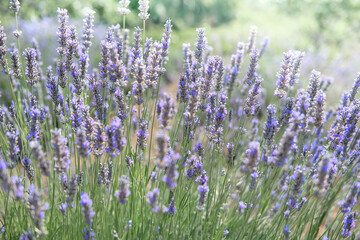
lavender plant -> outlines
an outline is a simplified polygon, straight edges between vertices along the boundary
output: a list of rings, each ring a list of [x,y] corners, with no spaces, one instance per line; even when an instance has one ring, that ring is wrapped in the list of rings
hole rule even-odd
[[[143,29],[135,28],[131,39],[131,30],[125,28],[125,17],[129,12],[129,1],[121,0],[119,10],[124,19],[121,25],[110,26],[100,45],[99,63],[90,62],[95,11],[85,16],[83,29],[78,30],[72,25],[66,9],[58,9],[59,25],[56,32],[58,44],[55,64],[41,61],[41,51],[35,42],[30,46],[20,46],[21,30],[17,28],[15,36],[16,44],[10,44],[4,26],[0,26],[0,79],[7,82],[12,99],[1,99],[12,104],[0,107],[0,217],[1,237],[5,239],[338,239],[342,238],[359,239],[358,217],[360,190],[360,136],[358,122],[360,115],[360,101],[357,97],[359,86],[359,75],[334,112],[326,104],[327,85],[322,82],[320,73],[314,70],[305,89],[299,87],[301,64],[305,53],[298,51],[288,51],[284,53],[280,69],[272,79],[263,79],[259,67],[269,41],[267,37],[259,46],[256,40],[258,28],[252,27],[247,43],[239,42],[230,60],[225,57],[211,56],[205,28],[200,28],[193,49],[190,44],[183,44],[184,70],[179,75],[177,96],[162,91],[171,44],[172,20],[165,21],[163,35],[153,39],[145,37],[145,22],[149,16],[149,1],[139,1],[139,15],[143,22]],[[10,1],[10,6],[17,20],[20,9],[20,1]],[[262,86],[263,81],[271,81],[276,88],[275,92],[265,92]]]

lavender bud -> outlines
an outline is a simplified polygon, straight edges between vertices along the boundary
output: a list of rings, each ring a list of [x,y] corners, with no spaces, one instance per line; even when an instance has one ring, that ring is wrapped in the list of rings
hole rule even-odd
[[[300,74],[299,74],[301,63],[302,65],[303,58],[305,54],[304,52],[299,52],[301,51],[293,53],[293,58],[291,66],[292,66],[290,72],[290,84],[291,86],[295,84],[297,82],[297,78],[298,80]]]
[[[25,157],[22,161],[23,166],[27,176],[30,182],[32,182],[34,179],[34,170],[31,164],[30,159]]]
[[[322,126],[324,122],[324,114],[325,108],[324,110],[325,100],[326,94],[321,90],[319,90],[315,98],[314,113],[314,119],[313,121],[315,126],[318,128]]]
[[[139,8],[138,8],[140,12],[138,15],[143,21],[146,21],[150,16],[149,12],[148,14],[149,6],[149,0],[139,0]]]
[[[340,201],[339,204],[340,208],[343,213],[349,213],[357,201],[358,197],[357,195],[358,195],[360,188],[360,182],[356,182],[347,196],[345,201]]]
[[[92,218],[94,217],[95,213],[92,208],[92,201],[89,197],[87,193],[83,192],[81,194],[81,198],[80,203],[83,207],[83,212],[82,210],[85,219],[85,223],[90,225],[92,222]]]
[[[174,200],[174,197],[172,197],[172,199],[169,204],[169,207],[165,210],[173,216],[175,214],[176,214],[177,209],[176,208]]]
[[[246,150],[246,159],[244,163],[244,170],[249,173],[252,173],[257,170],[256,169],[259,160],[260,152],[260,146],[259,142],[255,141],[249,143],[249,148],[250,149]]]
[[[115,196],[118,198],[120,203],[123,204],[127,202],[130,194],[129,185],[130,185],[128,176],[122,175],[119,180],[120,183],[119,190],[118,189],[115,193]]]
[[[20,2],[17,0],[10,0],[10,9],[16,13],[14,14],[18,14],[19,11],[21,6],[20,7]]]
[[[29,203],[30,212],[32,216],[34,223],[34,224],[36,228],[38,232],[39,230],[40,235],[46,235],[47,233],[44,224],[44,220],[45,214],[44,210],[46,210],[47,206],[42,204],[41,200],[41,196],[37,189],[36,189],[34,185],[31,185],[29,189],[28,203]]]
[[[44,153],[40,144],[38,141],[31,141],[29,144],[31,149],[33,158],[38,162],[38,167],[39,167],[42,174],[42,175],[47,176],[51,175],[50,174],[49,170],[50,166],[50,162],[47,161],[45,153]]]
[[[58,19],[59,25],[57,33],[59,46],[57,49],[58,54],[61,56],[65,55],[68,38],[68,18],[69,20],[68,12],[66,9],[62,9],[58,8],[57,13],[58,11]]]
[[[263,133],[264,139],[268,140],[267,141],[268,146],[270,146],[271,145],[275,134],[278,128],[278,122],[276,119],[276,110],[274,106],[273,105],[269,105],[267,108],[267,120],[265,124],[264,122],[264,126],[263,129],[264,129]]]
[[[136,63],[135,64],[135,81],[133,85],[133,89],[132,92],[134,95],[136,104],[141,105],[144,101],[143,95],[145,90],[145,67],[142,59],[137,59]]]
[[[26,82],[32,87],[38,82],[40,78],[40,74],[38,70],[38,67],[36,59],[36,53],[35,49],[31,48],[28,48],[24,50],[23,55],[25,56],[26,66],[25,68]]]
[[[162,46],[162,50],[161,54],[164,62],[166,62],[168,54],[169,54],[168,50],[169,50],[171,34],[172,30],[171,19],[168,19],[165,24],[164,27],[165,27],[161,42]]]
[[[198,204],[197,208],[200,212],[201,211],[205,209],[205,204],[207,196],[208,190],[209,192],[209,188],[206,184],[204,185],[199,185],[198,187],[199,195],[198,200]]]
[[[137,146],[142,150],[144,150],[146,147],[146,142],[149,135],[148,132],[147,127],[148,129],[148,121],[142,120],[139,125],[139,130],[136,136],[137,136]]]
[[[343,229],[342,236],[346,237],[351,236],[351,228],[354,228],[355,226],[355,224],[356,212],[352,212],[354,213],[349,213],[345,216],[344,220],[344,224]]]
[[[19,53],[18,49],[9,49],[10,56],[12,64],[13,76],[18,79],[21,79],[22,77],[21,68],[21,64],[20,60]]]
[[[1,65],[3,69],[3,73],[8,73],[7,62],[6,58],[5,56],[8,50],[6,44],[7,36],[6,38],[6,33],[4,31],[4,27],[0,25],[0,65]]]
[[[244,82],[250,86],[256,81],[257,77],[256,69],[257,69],[259,54],[258,56],[258,52],[256,48],[253,48],[250,53],[250,63],[246,76],[244,80]]]
[[[246,47],[247,51],[247,53],[249,53],[254,49],[256,44],[257,28],[256,26],[252,26],[250,29],[250,34],[248,42]]]
[[[175,109],[174,110],[175,106],[173,99],[169,96],[170,95],[164,94],[163,95],[159,102],[159,105],[161,109],[161,112],[158,118],[158,119],[161,123],[161,127],[165,129],[169,128],[169,124],[170,120],[174,117]]]
[[[80,155],[81,156],[85,158],[86,157],[90,154],[90,143],[87,138],[86,133],[86,132],[81,126],[77,131],[76,136],[77,134],[76,142],[78,150],[78,151]]]
[[[94,11],[90,11],[87,15],[85,19],[83,21],[84,23],[82,33],[82,42],[83,40],[82,49],[82,53],[87,53],[89,49],[92,44],[91,41],[93,37],[93,34],[94,30],[92,29],[94,24],[94,16],[95,12]]]
[[[154,212],[158,212],[160,208],[159,207],[157,204],[157,201],[160,194],[160,190],[157,188],[153,189],[152,191],[148,192],[147,197],[148,195],[147,202],[148,202],[150,206],[152,211]]]
[[[350,95],[350,102],[353,102],[355,99],[356,95],[358,92],[358,90],[360,86],[360,73],[358,73],[358,75],[356,79],[355,78],[354,83],[351,90]]]
[[[166,156],[168,155],[170,146],[170,142],[169,141],[170,139],[165,130],[159,130],[156,135],[156,140],[157,144],[156,149],[157,155],[157,159],[155,163],[157,167],[161,169],[165,169],[166,166],[165,157]]]
[[[67,144],[67,139],[61,136],[61,132],[60,129],[54,129],[56,130],[51,130],[52,137],[51,144],[52,147],[54,152],[55,167],[55,171],[59,173],[65,172],[69,167],[70,162],[69,155],[69,150]]]
[[[177,162],[179,158],[179,154],[172,151],[170,151],[169,155],[165,157],[166,167],[166,174],[163,179],[163,180],[166,184],[168,188],[172,189],[176,187],[177,186],[176,179],[177,179],[179,175],[177,171],[176,172],[177,166]]]
[[[179,103],[186,103],[188,101],[189,97],[189,89],[188,82],[185,76],[183,75],[181,75],[178,85],[177,99],[181,102]]]
[[[326,156],[324,156],[320,163],[318,167],[316,183],[316,187],[315,194],[319,196],[323,191],[325,186],[327,177],[328,175],[329,161],[330,159]]]
[[[130,9],[129,11],[128,6],[130,3],[130,1],[128,0],[120,0],[119,5],[121,6],[117,9],[120,14],[124,16],[130,13]]]
[[[214,87],[215,91],[219,92],[221,90],[223,83],[224,69],[224,63],[222,58],[217,56],[215,57],[216,65],[215,63],[216,67],[217,73],[215,85]]]
[[[277,83],[277,87],[275,91],[274,96],[276,96],[282,99],[283,98],[286,96],[286,92],[285,90],[289,87],[290,79],[291,60],[292,56],[291,52],[285,52],[284,54],[283,52],[283,57],[281,66],[280,70],[277,74],[278,79]]]

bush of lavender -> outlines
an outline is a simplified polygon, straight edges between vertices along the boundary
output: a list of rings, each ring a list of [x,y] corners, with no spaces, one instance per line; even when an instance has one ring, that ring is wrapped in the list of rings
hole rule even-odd
[[[0,108],[0,176],[1,186],[0,211],[1,237],[5,239],[288,239],[359,239],[360,232],[357,226],[360,191],[360,135],[358,126],[360,103],[356,97],[360,83],[360,75],[356,78],[353,87],[344,93],[337,108],[325,107],[326,92],[330,82],[317,71],[312,71],[307,88],[300,90],[297,83],[304,53],[299,51],[284,52],[278,74],[272,79],[263,79],[258,69],[268,41],[257,45],[257,29],[252,27],[248,41],[239,43],[228,64],[226,59],[210,55],[205,30],[200,27],[194,45],[183,44],[184,68],[179,77],[177,94],[164,93],[161,81],[166,70],[172,29],[171,19],[165,22],[163,35],[156,39],[146,38],[146,21],[149,17],[149,1],[139,0],[139,16],[144,23],[131,31],[125,28],[129,1],[121,0],[119,10],[123,18],[121,25],[110,26],[101,43],[100,62],[91,67],[89,53],[92,49],[94,12],[89,12],[79,33],[71,24],[66,9],[58,9],[58,25],[56,30],[58,45],[55,63],[42,62],[40,50],[35,40],[31,46],[20,46],[21,28],[13,32],[15,43],[9,43],[4,27],[0,25],[0,62],[2,69],[1,79],[7,83],[12,99],[2,99],[12,104]],[[17,0],[11,0],[10,5],[17,23],[20,4]],[[263,81],[272,81],[276,88],[275,92],[266,92],[262,87]]]

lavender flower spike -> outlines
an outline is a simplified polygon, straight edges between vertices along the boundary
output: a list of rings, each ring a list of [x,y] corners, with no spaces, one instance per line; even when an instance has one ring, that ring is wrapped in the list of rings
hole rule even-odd
[[[69,167],[70,162],[69,155],[69,150],[67,144],[67,139],[63,137],[62,138],[61,131],[58,129],[54,129],[56,130],[51,130],[52,137],[51,144],[52,147],[54,152],[55,167],[55,171],[59,173],[65,172]]]
[[[89,226],[92,222],[92,218],[94,217],[95,213],[92,208],[92,201],[89,197],[87,193],[83,192],[81,194],[81,198],[80,203],[83,207],[83,212],[82,210],[85,220],[86,224],[89,224]]]
[[[130,185],[128,176],[122,175],[119,180],[120,183],[119,190],[118,189],[115,193],[115,196],[118,198],[120,203],[123,204],[127,202],[130,194],[129,185]]]
[[[47,206],[42,204],[41,200],[41,196],[37,189],[36,189],[34,185],[31,185],[29,189],[29,194],[28,201],[31,215],[32,215],[35,227],[40,234],[41,235],[46,235],[47,233],[44,224],[44,219],[45,215],[44,210],[46,210]]]
[[[285,91],[289,86],[290,80],[290,76],[291,60],[292,56],[291,52],[287,52],[283,53],[283,58],[280,71],[277,74],[278,79],[277,83],[277,87],[275,91],[274,96],[276,96],[280,98],[284,98],[286,95],[286,91]]]
[[[139,0],[139,7],[140,13],[138,15],[140,18],[141,19],[145,21],[150,17],[150,14],[148,13],[149,5],[149,0]]]
[[[160,194],[160,190],[157,188],[153,189],[152,191],[148,192],[147,196],[148,196],[147,202],[148,202],[150,206],[152,211],[154,212],[158,212],[160,208],[159,207],[157,204],[157,201]]]
[[[342,236],[346,237],[351,236],[351,228],[354,228],[355,226],[355,222],[356,212],[352,212],[354,213],[349,213],[345,216],[343,229]]]

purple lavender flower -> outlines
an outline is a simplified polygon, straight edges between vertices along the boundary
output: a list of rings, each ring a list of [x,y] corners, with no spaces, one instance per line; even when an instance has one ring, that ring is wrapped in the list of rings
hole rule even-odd
[[[205,28],[197,28],[198,36],[195,46],[194,56],[196,61],[195,63],[195,67],[194,71],[196,76],[198,77],[201,76],[201,73],[200,69],[202,68],[204,53],[205,48],[206,50],[207,41],[205,32]]]
[[[148,195],[147,202],[148,202],[150,206],[152,211],[154,212],[158,212],[160,209],[158,205],[157,206],[157,201],[160,194],[160,190],[157,188],[153,189],[153,190],[148,192],[147,197]]]
[[[264,139],[266,139],[268,146],[270,146],[271,145],[275,134],[278,128],[278,122],[276,119],[276,110],[274,106],[273,105],[269,105],[267,108],[267,120],[264,124],[263,130],[264,129],[263,133]]]
[[[6,45],[6,39],[7,41],[6,33],[4,31],[4,27],[0,25],[0,65],[1,65],[3,69],[3,73],[7,73],[8,72],[7,61],[5,56],[8,51],[8,49]]]
[[[255,26],[251,26],[250,30],[250,34],[246,48],[248,54],[249,53],[254,49],[254,48],[256,44],[257,31],[257,27]]]
[[[16,13],[14,14],[18,14],[18,13],[21,7],[20,4],[21,3],[17,0],[10,0],[10,9]]]
[[[137,15],[144,21],[146,21],[150,16],[149,12],[148,14],[149,4],[149,0],[139,0],[139,7],[140,13]]]
[[[318,167],[318,171],[316,183],[316,187],[315,194],[318,195],[323,192],[326,183],[326,179],[328,175],[329,161],[330,161],[329,157],[325,156],[324,156],[321,161]]]
[[[178,155],[180,154],[173,152],[175,151],[170,151],[169,155],[165,157],[166,167],[166,174],[163,179],[163,180],[166,184],[168,188],[172,189],[176,187],[177,186],[176,179],[177,179],[179,175],[176,169],[177,169],[177,162],[180,156]]]
[[[137,146],[142,150],[144,150],[146,147],[146,142],[149,135],[148,130],[148,122],[144,120],[142,121],[141,121],[139,125],[139,129],[136,136],[137,136]]]
[[[94,240],[95,233],[89,228],[85,227],[87,228],[84,228],[84,239],[87,240]]]
[[[200,212],[201,211],[205,209],[205,203],[207,196],[208,190],[209,192],[209,188],[206,184],[204,185],[199,185],[198,187],[199,195],[198,200],[198,204],[197,208]]]
[[[32,154],[33,158],[38,162],[38,167],[39,167],[42,174],[42,175],[47,176],[51,175],[50,174],[49,170],[50,166],[50,161],[49,163],[46,159],[46,156],[42,149],[42,147],[38,141],[31,141],[29,144]]]
[[[32,216],[36,229],[39,231],[40,235],[46,235],[47,233],[44,224],[45,210],[47,209],[47,205],[43,205],[41,201],[41,196],[37,189],[36,189],[34,185],[31,185],[29,189],[28,203],[29,203],[30,212]]]
[[[94,16],[95,12],[91,10],[87,15],[85,19],[83,20],[84,22],[82,33],[82,37],[81,37],[83,42],[82,45],[82,51],[83,53],[87,53],[89,49],[92,44],[91,41],[93,37],[93,34],[94,30],[92,29],[94,24]]]
[[[175,105],[173,100],[169,95],[165,94],[163,94],[163,95],[159,102],[159,105],[161,109],[160,115],[159,115],[158,119],[161,123],[161,127],[167,129],[165,128],[169,128],[169,121],[174,117],[175,109]]]
[[[314,101],[315,103],[313,107],[315,109],[313,110],[314,114],[313,120],[314,126],[316,126],[318,128],[322,126],[324,122],[324,115],[325,108],[324,110],[325,100],[326,94],[321,90],[319,90],[316,96]]]
[[[165,157],[168,155],[170,147],[170,139],[167,132],[164,130],[159,130],[156,135],[156,140],[157,144],[156,149],[157,155],[157,159],[155,163],[156,166],[161,169],[165,169],[166,165]]]
[[[76,29],[74,26],[69,26],[69,34],[67,42],[67,47],[65,55],[66,55],[65,64],[67,70],[69,71],[71,66],[73,65],[73,57],[77,57],[78,58],[79,56],[77,50],[78,52],[78,43]]]
[[[86,133],[84,129],[85,128],[80,127],[77,131],[76,136],[77,134],[76,142],[80,156],[85,157],[87,157],[90,153],[90,143],[87,138]]]
[[[65,55],[68,38],[68,20],[69,18],[68,13],[66,9],[62,9],[58,8],[57,13],[58,11],[58,19],[59,25],[57,33],[59,46],[57,50],[58,54],[61,56]]]
[[[120,183],[119,190],[118,189],[115,193],[115,196],[118,198],[120,203],[123,204],[127,202],[130,195],[129,185],[130,185],[128,176],[122,175],[119,180]]]
[[[258,63],[258,59],[259,57],[258,52],[256,48],[252,48],[250,54],[250,63],[246,76],[244,80],[244,82],[250,86],[255,83],[256,78],[257,80],[257,75],[256,71]]]
[[[283,53],[283,58],[280,71],[277,74],[278,79],[277,83],[277,87],[275,91],[274,96],[276,96],[282,99],[283,98],[286,96],[286,90],[289,86],[290,80],[290,72],[292,55],[291,52],[287,52]]]
[[[260,93],[260,86],[263,81],[263,79],[259,76],[257,76],[254,84],[251,88],[247,97],[245,104],[244,110],[247,115],[252,115],[252,116],[256,115],[260,108],[260,106],[257,100],[258,97]]]
[[[28,48],[24,50],[23,55],[25,57],[26,63],[25,72],[26,78],[26,82],[32,87],[38,82],[40,78],[40,74],[38,70],[38,64],[36,60],[36,55],[37,53],[35,49],[31,48]]]
[[[148,87],[153,89],[154,92],[156,88],[157,88],[159,80],[160,77],[164,70],[162,67],[162,62],[161,49],[162,51],[161,45],[159,42],[155,41],[153,45],[153,48],[148,57],[143,59],[146,60],[147,65],[146,66],[146,77],[145,82]]]
[[[203,164],[201,160],[202,159],[195,156],[197,155],[192,155],[191,157],[187,158],[185,164],[184,164],[187,169],[185,172],[185,176],[186,175],[188,179],[199,176],[203,170]]]
[[[260,152],[260,146],[259,142],[255,141],[249,143],[249,149],[246,150],[246,159],[244,163],[244,170],[249,173],[252,173],[257,170],[256,169],[259,160]]]
[[[130,56],[131,58],[131,74],[134,78],[135,75],[136,63],[139,59],[142,59],[142,51],[141,42],[142,38],[141,37],[142,29],[138,27],[136,27],[134,33],[133,32],[134,37],[134,41]]]
[[[63,215],[64,216],[68,216],[66,214],[66,210],[68,206],[67,203],[61,203],[58,207],[61,212]]]
[[[141,105],[144,101],[143,95],[145,90],[145,67],[142,59],[140,58],[138,59],[137,59],[134,66],[135,66],[134,71],[135,80],[136,80],[133,85],[133,87],[132,94],[134,95],[136,104]]]
[[[71,103],[72,109],[72,116],[71,114],[72,125],[74,132],[77,132],[77,130],[82,124],[83,118],[82,113],[84,109],[83,100],[82,101],[81,97],[74,97],[72,100],[72,105]]]
[[[284,234],[286,240],[288,240],[290,235],[289,227],[287,224],[286,226],[283,230],[283,234]]]
[[[103,112],[104,114],[104,101],[101,92],[102,89],[100,81],[96,79],[95,75],[93,74],[89,79],[90,85],[91,91],[92,89],[94,99],[93,104],[95,107],[97,111],[96,112],[97,119],[100,121],[102,121],[104,117]]]
[[[18,162],[19,158],[20,151],[19,144],[19,138],[18,140],[19,135],[19,131],[15,129],[13,125],[9,123],[7,127],[8,129],[8,131],[6,133],[7,138],[9,147],[8,156],[11,160],[13,164],[13,166],[16,166]]]
[[[12,73],[15,78],[20,79],[22,78],[21,67],[21,65],[19,53],[18,49],[14,48],[10,48],[9,50],[12,66],[13,73],[12,71]]]
[[[92,201],[89,197],[87,193],[83,192],[81,193],[81,197],[80,204],[81,204],[83,208],[83,212],[82,210],[85,219],[85,223],[90,225],[92,223],[92,219],[95,215],[95,213],[92,208]]]
[[[210,127],[211,135],[210,139],[216,143],[216,144],[220,144],[223,138],[223,126],[227,112],[226,105],[227,97],[225,94],[221,94],[220,97],[218,107],[215,112],[214,118],[213,121],[213,126]]]
[[[350,102],[353,102],[354,101],[356,96],[358,92],[358,90],[360,86],[360,73],[358,73],[358,75],[354,81],[354,83],[351,90],[350,95],[350,99],[349,97]]]
[[[300,128],[300,123],[301,123],[304,116],[300,114],[297,112],[293,112],[290,121],[290,123],[282,137],[280,141],[279,148],[275,157],[277,165],[282,166],[287,160],[288,154],[294,146],[296,146],[297,139],[296,137]]]
[[[339,204],[341,211],[345,213],[349,213],[357,201],[358,197],[358,195],[360,192],[360,182],[356,182],[347,196],[346,200],[344,201],[340,201]]]
[[[175,204],[174,197],[172,197],[172,199],[169,204],[169,207],[165,210],[173,216],[174,215],[175,215],[177,210]]]
[[[67,139],[63,137],[62,137],[60,129],[54,129],[56,130],[51,130],[52,137],[51,144],[52,147],[54,152],[55,167],[55,171],[59,173],[65,172],[69,167],[70,162],[69,155],[69,150],[67,144]]]
[[[290,178],[293,180],[293,184],[289,202],[288,203],[289,206],[293,208],[297,207],[296,206],[303,182],[305,181],[303,170],[299,165],[295,170],[293,176]]]
[[[291,87],[293,85],[297,82],[297,78],[298,79],[300,74],[299,73],[302,62],[305,54],[304,52],[296,51],[291,54],[293,55],[292,60],[290,74],[290,83]]]
[[[163,59],[164,64],[166,62],[168,54],[169,54],[168,50],[169,50],[171,34],[172,30],[171,19],[168,19],[165,24],[164,27],[165,27],[161,42],[162,46],[162,50],[161,54]]]
[[[35,240],[35,238],[33,234],[32,233],[31,229],[28,229],[28,231],[23,230],[23,232],[19,239],[20,240]]]
[[[29,158],[25,157],[22,161],[23,166],[27,176],[30,182],[32,182],[34,179],[34,170],[31,164],[31,162]]]
[[[351,236],[351,228],[354,228],[355,226],[355,222],[356,212],[352,212],[354,213],[349,213],[345,216],[344,220],[344,224],[343,229],[342,236],[346,237]]]

